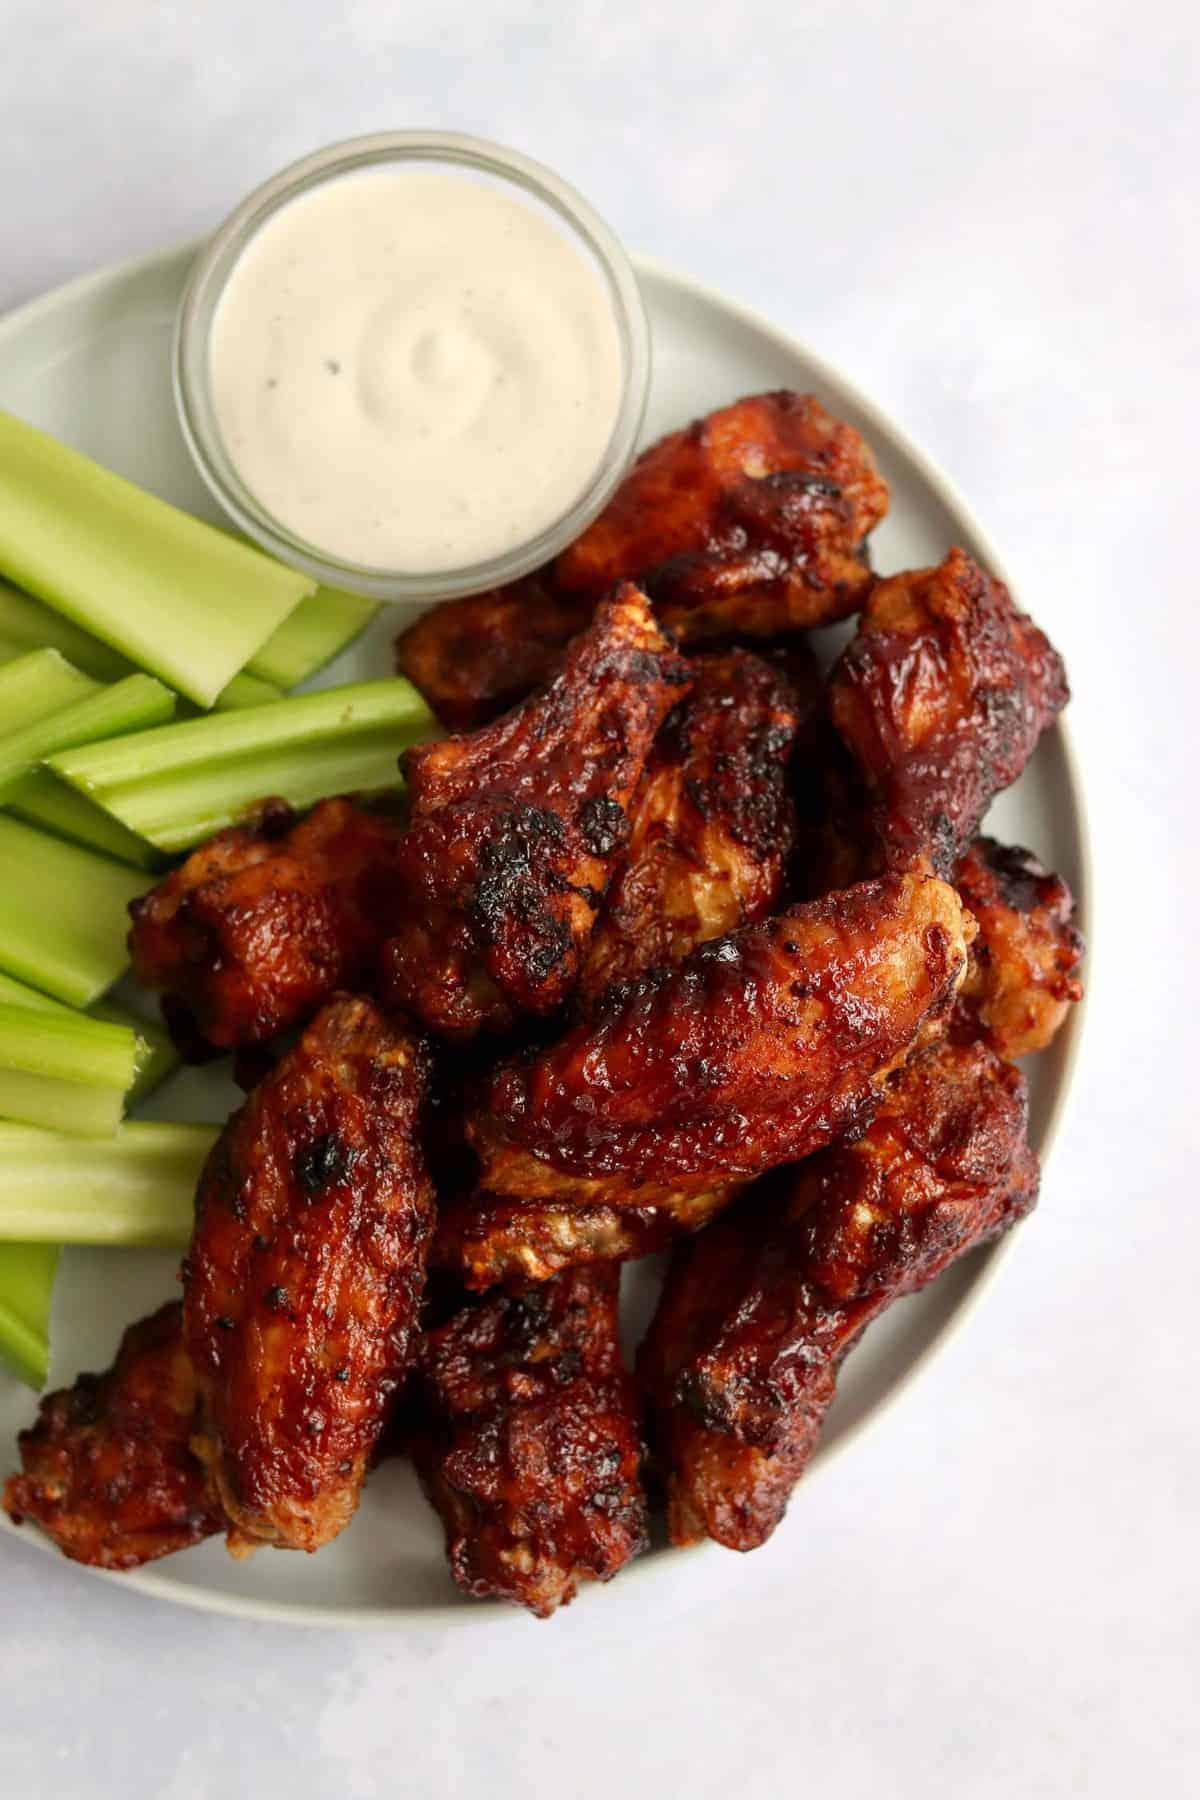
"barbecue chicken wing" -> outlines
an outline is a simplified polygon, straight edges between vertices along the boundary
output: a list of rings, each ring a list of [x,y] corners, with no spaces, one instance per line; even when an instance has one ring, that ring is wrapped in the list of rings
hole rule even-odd
[[[903,868],[929,857],[937,873],[949,876],[993,797],[1019,776],[1040,735],[1069,698],[1062,661],[1043,633],[1016,609],[1004,584],[987,575],[962,549],[953,549],[938,567],[893,576],[875,586],[856,633],[830,677],[831,716],[871,792],[870,816],[888,867]]]
[[[227,829],[196,850],[154,889],[131,904],[130,949],[136,975],[143,985],[164,992],[163,1010],[184,1052],[198,1059],[214,1051],[258,1044],[307,1019],[340,986],[357,983],[377,951],[380,935],[378,919],[387,884],[386,864],[400,834],[395,823],[342,799],[330,799],[299,821],[282,803],[267,803],[257,824]]]
[[[263,1543],[315,1551],[350,1520],[394,1390],[410,1365],[433,1212],[432,1192],[414,1135],[425,1086],[425,1053],[405,1030],[388,1024],[367,1000],[340,998],[326,1005],[295,1047],[255,1089],[214,1146],[199,1187],[194,1238],[184,1266],[186,1344],[199,1376],[202,1414],[195,1446],[209,1470],[210,1490],[230,1519],[229,1547],[239,1553]]]
[[[971,1035],[982,1035],[1000,1055],[1013,1060],[1048,1047],[1073,1004],[1083,996],[1077,973],[1083,954],[1083,940],[1073,924],[1074,900],[1065,881],[1047,872],[1030,852],[978,837],[958,865],[954,884],[979,927],[957,1005]]]
[[[797,700],[781,675],[757,656],[737,650],[692,659],[695,686],[671,715],[656,740],[631,807],[629,840],[611,882],[580,979],[577,997],[586,1007],[611,983],[640,975],[652,966],[677,963],[700,943],[767,917],[778,904],[792,840],[792,806],[786,791],[786,767],[798,724]]]
[[[417,621],[397,642],[397,665],[449,725],[476,724],[552,674],[564,644],[585,623],[589,608],[619,580],[636,579],[654,602],[656,616],[685,643],[725,637],[767,637],[840,619],[860,606],[872,582],[863,541],[887,511],[888,492],[859,433],[829,415],[812,396],[778,392],[744,398],[659,441],[644,453],[597,521],[546,570],[511,586],[441,606]]]
[[[896,1298],[922,1287],[963,1252],[1001,1232],[1034,1205],[1038,1184],[1037,1162],[1025,1139],[1026,1097],[1021,1074],[985,1046],[946,1042],[915,1057],[893,1080],[873,1122],[862,1137],[835,1145],[751,1192],[711,1229],[677,1248],[655,1319],[639,1354],[638,1369],[650,1407],[652,1437],[666,1470],[670,1535],[678,1545],[708,1536],[731,1548],[749,1550],[763,1544],[783,1516],[791,1492],[811,1457],[834,1393],[840,1361],[866,1326]]]
[[[617,1334],[618,1268],[578,1270],[510,1295],[496,1294],[461,1305],[448,1320],[426,1333],[418,1369],[418,1425],[411,1447],[425,1492],[445,1524],[448,1560],[456,1583],[468,1594],[515,1600],[542,1618],[572,1599],[581,1581],[609,1579],[646,1545],[646,1505],[640,1482],[641,1439],[631,1383],[622,1365]]]
[[[70,1559],[106,1569],[128,1570],[199,1542],[224,1528],[224,1516],[206,1494],[204,1469],[188,1447],[198,1398],[193,1368],[183,1346],[180,1302],[172,1302],[125,1331],[113,1368],[101,1375],[82,1374],[72,1388],[50,1394],[41,1401],[37,1423],[18,1438],[23,1474],[11,1477],[4,1490],[4,1506],[15,1522],[34,1520]]]
[[[955,891],[935,878],[914,874],[859,885],[703,945],[675,970],[656,970],[607,992],[596,1013],[547,1050],[500,1067],[466,1126],[481,1163],[478,1194],[447,1209],[435,1254],[473,1287],[545,1276],[596,1256],[637,1254],[703,1222],[752,1176],[813,1151],[869,1115],[884,1077],[913,1041],[947,1015],[966,965],[967,923]]]
[[[460,1037],[509,1027],[524,1014],[547,1015],[564,1001],[577,979],[607,881],[628,834],[628,808],[659,724],[691,683],[685,662],[672,651],[653,622],[644,594],[627,585],[598,610],[594,623],[574,641],[559,677],[520,708],[475,734],[417,747],[404,758],[411,802],[410,822],[396,861],[395,933],[384,946],[380,963],[383,992],[391,1004],[408,1009],[443,1036]]]

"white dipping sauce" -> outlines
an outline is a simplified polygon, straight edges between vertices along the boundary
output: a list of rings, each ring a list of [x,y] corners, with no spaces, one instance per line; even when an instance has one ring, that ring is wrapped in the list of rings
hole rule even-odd
[[[618,325],[602,277],[551,218],[500,185],[458,174],[394,166],[334,178],[287,203],[263,224],[235,264],[217,307],[210,344],[210,377],[217,422],[230,459],[263,508],[290,531],[335,559],[395,572],[435,572],[468,566],[521,546],[563,517],[601,463],[621,405],[623,369]]]

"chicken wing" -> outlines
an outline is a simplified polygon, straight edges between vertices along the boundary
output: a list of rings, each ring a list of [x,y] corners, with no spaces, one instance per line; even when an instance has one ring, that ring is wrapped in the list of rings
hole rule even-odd
[[[280,802],[266,803],[257,823],[224,831],[196,850],[155,888],[131,904],[130,950],[135,973],[144,986],[164,992],[163,1010],[182,1049],[196,1061],[218,1050],[259,1044],[309,1018],[338,987],[358,982],[378,948],[382,894],[387,888],[386,862],[398,839],[399,826],[344,799],[324,800],[302,821]]]
[[[979,926],[957,1007],[973,1033],[982,1035],[1001,1056],[1013,1059],[1047,1048],[1083,991],[1076,974],[1083,956],[1083,939],[1073,924],[1074,900],[1065,880],[1048,873],[1028,850],[1003,847],[987,836],[976,839],[958,865],[954,885]]]
[[[1038,1183],[1037,1161],[1026,1140],[1026,1098],[1022,1076],[985,1046],[945,1042],[913,1059],[893,1080],[872,1124],[859,1139],[834,1145],[750,1193],[710,1229],[677,1249],[655,1319],[639,1353],[638,1372],[649,1402],[653,1440],[666,1468],[671,1541],[684,1545],[707,1535],[732,1549],[751,1550],[769,1538],[813,1452],[834,1393],[840,1361],[867,1325],[895,1299],[925,1285],[960,1254],[1004,1230],[1034,1205]]]
[[[1043,633],[1016,609],[1004,584],[987,575],[962,549],[953,549],[938,567],[893,576],[879,583],[867,603],[858,631],[830,677],[831,716],[872,794],[871,818],[888,867],[903,868],[929,857],[936,872],[949,877],[994,796],[1019,776],[1040,735],[1069,698],[1062,661]]]
[[[406,631],[397,642],[397,665],[448,724],[478,723],[551,675],[565,642],[585,623],[588,608],[619,580],[636,579],[653,600],[657,617],[685,643],[729,636],[769,637],[841,618],[860,606],[872,582],[863,542],[887,511],[888,491],[860,434],[828,414],[812,396],[777,391],[744,398],[659,441],[644,453],[598,520],[546,570],[513,586],[438,607]]]
[[[200,1377],[201,1419],[194,1445],[209,1471],[210,1490],[230,1519],[229,1546],[238,1554],[264,1543],[313,1551],[337,1535],[355,1511],[369,1459],[385,1420],[391,1395],[410,1364],[434,1207],[432,1191],[414,1134],[425,1087],[426,1059],[421,1046],[364,1000],[339,998],[325,1006],[293,1050],[260,1082],[214,1146],[200,1184],[194,1237],[185,1265],[185,1342]]]
[[[786,767],[798,723],[798,704],[785,679],[759,657],[737,650],[692,659],[695,686],[671,715],[655,743],[631,807],[629,840],[618,864],[583,969],[576,996],[585,1007],[595,1002],[608,984],[636,976],[653,966],[677,963],[701,942],[767,917],[777,906],[792,839],[792,807],[786,791]]]
[[[618,1268],[570,1271],[555,1281],[466,1303],[425,1336],[418,1370],[418,1426],[410,1445],[424,1489],[445,1524],[447,1552],[454,1579],[464,1591],[478,1597],[495,1595],[521,1603],[541,1618],[570,1601],[583,1581],[609,1579],[646,1544],[646,1504],[640,1481],[642,1444],[632,1385],[621,1361],[617,1331]]]
[[[411,802],[410,822],[396,861],[395,931],[381,954],[382,991],[391,1004],[408,1009],[441,1035],[459,1038],[508,1027],[524,1014],[543,1015],[556,1010],[575,984],[609,875],[628,834],[628,808],[658,726],[691,683],[686,663],[672,651],[653,622],[644,594],[627,585],[598,610],[594,623],[574,641],[559,677],[520,708],[473,735],[419,746],[404,758]]]
[[[101,1375],[82,1374],[72,1388],[48,1395],[41,1401],[37,1423],[18,1438],[23,1474],[11,1477],[4,1488],[4,1506],[15,1523],[34,1520],[70,1559],[106,1569],[128,1570],[199,1542],[224,1528],[224,1515],[206,1494],[204,1469],[188,1447],[197,1401],[197,1381],[182,1342],[182,1308],[174,1301],[125,1331],[113,1368]]]
[[[704,1222],[741,1184],[774,1165],[806,1155],[868,1116],[886,1074],[922,1031],[947,1014],[966,965],[967,922],[955,891],[935,878],[914,874],[859,885],[703,945],[675,970],[657,970],[608,992],[596,1013],[547,1050],[500,1067],[466,1126],[481,1162],[477,1195],[449,1209],[435,1254],[474,1288],[502,1280],[538,1279],[597,1255],[629,1253]]]

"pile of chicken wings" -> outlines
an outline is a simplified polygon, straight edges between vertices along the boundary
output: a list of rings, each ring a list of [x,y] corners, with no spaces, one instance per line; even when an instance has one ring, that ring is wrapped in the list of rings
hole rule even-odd
[[[124,1570],[223,1531],[235,1556],[266,1546],[317,1551],[347,1525],[379,1456],[408,1454],[443,1525],[453,1579],[470,1595],[506,1597],[545,1617],[590,1579],[608,1580],[646,1545],[651,1504],[664,1506],[670,1540],[755,1548],[775,1529],[818,1441],[843,1357],[875,1316],[1031,1209],[1039,1186],[1018,1059],[1047,1046],[1080,993],[1072,895],[1028,853],[977,835],[990,801],[1015,778],[1068,697],[1061,659],[1000,583],[959,548],[933,568],[876,577],[866,547],[889,496],[863,439],[811,397],[779,392],[742,399],[648,449],[602,516],[548,568],[507,588],[436,607],[400,637],[396,660],[452,734],[405,754],[406,813],[338,797],[298,819],[276,801],[199,849],[131,909],[133,963],[192,1059],[233,1051],[247,1097],[214,1148],[200,1185],[181,1299],[128,1330],[111,1371],[44,1400],[4,1499],[81,1561]],[[617,1337],[620,1263],[671,1248],[658,1310],[629,1371]],[[823,678],[808,632],[855,614],[855,634]]]

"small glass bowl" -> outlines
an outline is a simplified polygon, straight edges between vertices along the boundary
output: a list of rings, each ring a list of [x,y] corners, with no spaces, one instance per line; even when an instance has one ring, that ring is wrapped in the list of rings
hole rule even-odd
[[[538,162],[489,141],[455,133],[402,131],[369,135],[328,146],[289,166],[248,196],[203,248],[188,280],[177,319],[172,357],[174,393],[182,430],[198,470],[222,508],[269,553],[326,583],[379,599],[426,603],[482,590],[508,582],[549,561],[596,517],[631,464],[644,413],[650,380],[650,334],[644,306],[632,265],[614,234],[576,191]],[[274,213],[303,192],[351,172],[391,163],[465,169],[517,188],[552,213],[596,271],[609,295],[621,345],[623,389],[615,425],[599,465],[571,507],[552,525],[519,547],[468,566],[424,574],[342,562],[305,540],[270,514],[244,483],[226,449],[217,421],[210,386],[210,340],[214,318],[230,273],[256,232]]]

